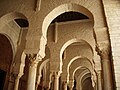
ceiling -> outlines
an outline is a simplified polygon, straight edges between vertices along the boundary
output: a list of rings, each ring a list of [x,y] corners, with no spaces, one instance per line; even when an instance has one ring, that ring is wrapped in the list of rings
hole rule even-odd
[[[71,21],[77,20],[90,19],[88,17],[81,13],[77,12],[71,12],[73,11],[69,12],[66,12],[60,15],[53,20],[52,23],[56,22],[60,22]]]

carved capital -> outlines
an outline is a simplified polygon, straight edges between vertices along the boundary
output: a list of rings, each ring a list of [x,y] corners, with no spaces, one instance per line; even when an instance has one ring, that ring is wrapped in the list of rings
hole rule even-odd
[[[98,79],[101,79],[101,74],[102,74],[100,69],[99,71],[98,69],[97,74]]]
[[[96,48],[96,50],[101,57],[102,59],[106,59],[109,60],[110,52],[110,45],[107,43],[101,43],[98,45],[97,43]]]
[[[53,72],[54,78],[59,78],[61,73],[62,72]]]
[[[30,64],[29,64],[32,68],[33,66],[37,67],[38,61],[36,60],[37,56],[37,54],[29,54],[27,55],[30,61]]]
[[[74,84],[74,80],[70,80],[68,86],[70,87],[68,88],[73,88]]]
[[[96,71],[98,75],[102,73],[101,72],[103,71],[100,70]]]

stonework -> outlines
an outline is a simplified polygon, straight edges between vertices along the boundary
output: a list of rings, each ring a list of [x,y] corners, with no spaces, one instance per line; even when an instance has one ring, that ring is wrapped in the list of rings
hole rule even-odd
[[[120,27],[119,23],[120,19],[120,0],[58,0],[16,0],[2,0],[0,3],[0,78],[0,90],[120,90],[120,80],[119,82],[120,75],[120,63],[119,59],[120,57],[119,53],[120,53],[119,47],[120,45],[119,41],[120,37]]]

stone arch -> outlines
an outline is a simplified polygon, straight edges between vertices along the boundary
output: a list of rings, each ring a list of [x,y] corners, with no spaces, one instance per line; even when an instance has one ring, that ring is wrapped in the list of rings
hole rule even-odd
[[[50,61],[49,59],[45,60],[43,62],[39,63],[37,72],[37,76],[36,81],[37,85],[39,85],[42,75],[42,73],[41,73],[44,66],[44,65]],[[37,88],[37,87],[36,86],[36,88]]]
[[[80,74],[77,79],[77,89],[79,90],[80,89],[81,90],[81,80],[83,76],[90,73],[91,72],[87,69],[82,72]]]
[[[63,13],[66,12],[73,11],[82,13],[87,16],[91,19],[93,19],[93,15],[92,14],[89,10],[82,6],[74,3],[70,3],[66,4],[63,4],[57,7],[50,12],[44,19],[42,26],[42,33],[45,38],[46,38],[47,30],[48,27],[52,21],[53,20],[58,16]]]
[[[53,20],[58,16],[61,14],[63,14],[63,13],[72,11],[79,12],[85,15],[90,19],[93,21],[92,25],[94,25],[94,19],[93,14],[86,8],[78,4],[72,3],[65,3],[67,4],[63,4],[55,8],[48,14],[46,16],[43,21],[42,26],[42,33],[40,41],[41,42],[40,45],[40,52],[41,56],[45,56],[44,49],[45,51],[45,46],[47,43],[47,30],[49,26],[52,21]],[[61,53],[62,53],[60,50],[60,71],[63,71],[61,70],[62,68],[62,57],[61,59],[62,55]]]
[[[81,82],[83,83],[87,78],[91,77],[91,74],[90,73],[86,73],[82,78]]]
[[[24,19],[28,21],[29,22],[26,16],[21,13],[17,12],[10,12],[12,13],[8,13],[4,15],[1,17],[0,18],[0,25],[1,25],[0,29],[0,33],[1,33],[7,36],[8,38],[9,36],[9,39],[12,45],[13,51],[14,56],[15,56],[16,48],[16,43],[14,39],[12,38],[14,38],[13,35],[14,34],[16,34],[14,32],[10,32],[7,28],[7,30],[2,30],[5,25],[11,21],[17,19]]]
[[[22,27],[23,26],[21,26],[14,20],[22,19],[27,21],[27,27],[29,24],[27,17],[21,13],[17,12],[10,12],[12,13],[8,13],[4,15],[1,17],[0,18],[0,25],[1,25],[0,29],[0,33],[4,34],[9,37],[12,44],[13,54],[13,58],[11,62],[10,69],[10,77],[11,79],[14,73],[15,78],[16,78],[18,74],[20,78],[21,78],[21,77],[24,73],[25,60],[26,56],[24,51],[25,47],[26,40],[25,40],[28,29],[29,28],[24,28],[24,31]]]
[[[4,86],[3,89],[7,90],[7,88],[9,81],[11,69],[11,67],[10,67],[12,63],[13,57],[13,51],[9,36],[8,36],[4,34],[1,34],[0,32],[0,52],[1,50],[0,55],[0,61],[1,65],[0,66],[0,70],[3,70],[5,73],[4,77],[1,77],[5,79],[3,80],[4,82],[1,83],[4,84],[5,88]]]
[[[67,69],[68,73],[68,77],[70,73],[70,71],[72,71],[72,75],[70,77],[75,78],[73,76],[75,72],[77,69],[78,68],[81,66],[81,67],[85,67],[89,69],[91,73],[92,71],[93,73],[93,66],[90,60],[85,57],[81,57],[80,56],[76,57],[72,60],[71,61],[68,66]],[[75,63],[76,65],[76,62],[79,63],[77,68],[77,64],[75,69],[74,67],[74,69],[73,71],[69,69],[71,68],[70,67],[74,65]],[[72,69],[73,69],[73,68],[72,67]]]
[[[13,58],[11,59],[13,59],[15,55],[15,51],[14,44],[12,40],[7,34],[8,33],[0,33],[1,34],[5,36],[9,41],[11,45],[13,53]]]
[[[81,45],[81,42],[83,44],[84,43],[84,46],[80,50],[84,48],[88,48],[86,52],[88,52],[88,54],[90,54],[90,56],[87,56],[87,55],[82,55],[82,54],[78,53],[74,55],[75,54],[71,55],[71,57],[67,59],[64,60],[61,60],[62,61],[62,63],[65,63],[62,65],[63,73],[62,73],[62,78],[68,81],[67,77],[68,78],[67,74],[68,76],[69,70],[68,70],[69,68],[68,67],[71,65],[72,62],[75,61],[76,59],[82,58],[82,57],[87,57],[90,61],[94,67],[94,63],[93,63],[93,50],[92,50],[92,47],[89,45],[89,43],[86,42],[85,40],[82,40],[82,39],[72,39],[72,40],[70,40],[63,45],[64,46],[64,48],[62,52],[64,52],[64,50],[68,49],[73,44],[74,45],[74,44],[77,44],[78,48],[80,48],[79,45]],[[66,44],[66,45],[65,44]],[[64,45],[65,45],[65,46]],[[63,47],[62,47],[63,48]],[[79,52],[79,51],[78,51]],[[61,55],[62,55],[62,54]]]
[[[15,19],[24,19],[28,20],[27,17],[21,13],[17,12],[12,12],[7,14],[6,14],[1,17],[0,18],[0,25],[4,25],[3,24],[3,23],[7,23]],[[29,22],[30,21],[28,21],[28,22]],[[1,26],[1,27],[2,27],[3,26]]]
[[[76,80],[82,73],[84,73],[90,72],[90,70],[88,68],[79,66],[79,67],[76,68],[74,72],[74,76]]]
[[[89,79],[89,83],[90,87],[88,85],[88,88],[92,88],[89,90],[93,90],[94,85],[93,87],[92,85],[91,74],[90,73],[86,73],[82,78],[81,83],[81,89],[84,90],[85,89],[87,85],[85,84],[87,80],[87,83]]]
[[[77,38],[73,39],[72,39],[66,42],[62,47],[60,51],[60,59],[62,63],[62,55],[65,49],[70,45],[77,42],[79,43],[83,43],[87,44],[90,49],[94,55],[93,50],[90,44],[84,40],[80,39],[75,39]],[[75,59],[72,60],[75,60],[77,58],[80,58],[82,56],[79,56],[75,57]]]
[[[80,66],[76,68],[73,73],[73,76],[75,76],[75,73],[80,69],[85,68],[85,67]],[[90,72],[88,68],[86,68],[86,69]]]
[[[44,65],[50,61],[48,58],[47,60],[43,61],[40,65],[39,70],[39,74],[41,74],[41,70],[43,69]]]
[[[73,61],[70,65],[71,66],[67,66],[69,67],[67,68],[69,72],[68,73],[68,81],[70,79],[74,79],[73,74],[74,70],[78,67],[80,66],[85,67],[88,69],[90,69],[88,70],[92,73],[91,74],[92,85],[95,86],[96,80],[96,74],[94,68],[94,67],[89,59],[85,57],[80,57],[82,58],[79,58]],[[79,63],[79,64],[78,65],[78,63]]]
[[[42,35],[40,41],[41,42],[40,45],[41,53],[43,51],[44,52],[43,48],[45,48],[44,45],[46,45],[47,41],[47,31],[48,27],[52,21],[53,20],[58,16],[63,13],[66,12],[73,11],[77,12],[81,12],[83,14],[87,16],[91,19],[93,20],[93,16],[91,12],[89,10],[82,6],[74,3],[69,3],[67,4],[63,4],[57,7],[50,12],[44,19],[42,25]],[[45,56],[44,53],[43,55]]]

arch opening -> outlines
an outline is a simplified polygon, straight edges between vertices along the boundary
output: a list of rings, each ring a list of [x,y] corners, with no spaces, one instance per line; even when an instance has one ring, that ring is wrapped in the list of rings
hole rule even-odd
[[[68,12],[76,12],[80,13],[85,16],[88,17],[88,18],[93,20],[93,16],[91,12],[89,10],[82,6],[74,3],[75,4],[71,3],[67,3],[69,4],[63,4],[57,7],[50,12],[45,18],[42,25],[42,34],[44,38],[48,38],[47,37],[46,33],[47,35],[47,30],[49,26],[52,21],[54,22],[54,19],[60,15]]]
[[[29,26],[29,24],[27,20],[25,19],[15,19],[15,21],[20,27],[24,28]]]
[[[10,79],[6,77],[9,77],[10,71],[10,67],[12,63],[13,55],[12,45],[11,44],[8,37],[6,35],[2,34],[0,34],[0,52],[1,50],[0,55],[0,64],[1,62],[0,66],[0,70],[2,70],[1,74],[4,76],[1,76],[5,78],[0,78],[0,81],[2,81],[0,85],[2,85],[0,88],[2,88],[6,90],[7,90],[7,84],[9,80],[7,79]]]
[[[62,63],[62,57],[64,52],[66,48],[72,44],[76,43],[80,44],[84,44],[88,45],[88,46],[92,52],[93,54],[93,50],[90,44],[84,40],[80,39],[73,39],[71,40],[70,40],[63,45],[60,51],[60,60]]]

